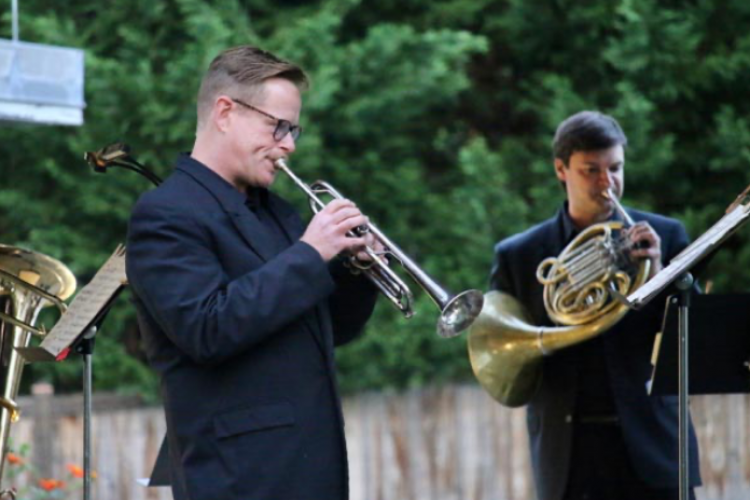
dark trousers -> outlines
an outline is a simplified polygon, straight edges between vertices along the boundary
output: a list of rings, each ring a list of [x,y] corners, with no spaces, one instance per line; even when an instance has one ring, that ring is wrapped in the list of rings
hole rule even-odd
[[[619,425],[612,423],[576,423],[574,427],[571,465],[564,500],[679,500],[679,488],[677,484],[672,488],[653,488],[640,479],[632,466]],[[695,500],[694,492],[691,487],[689,498]]]

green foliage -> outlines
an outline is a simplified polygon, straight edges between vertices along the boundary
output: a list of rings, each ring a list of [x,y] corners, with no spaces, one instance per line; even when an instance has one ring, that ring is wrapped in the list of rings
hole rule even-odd
[[[681,218],[695,237],[709,227],[748,182],[747,165],[750,158],[750,111],[745,89],[750,67],[750,7],[744,2],[630,0],[577,2],[569,0],[447,0],[357,1],[180,0],[115,2],[28,0],[21,8],[22,39],[86,49],[86,125],[80,128],[3,127],[0,203],[2,242],[34,249],[64,261],[84,284],[124,237],[130,208],[149,182],[124,170],[96,176],[80,160],[82,153],[119,139],[130,144],[138,158],[165,177],[176,154],[191,148],[195,124],[195,96],[203,70],[221,49],[241,43],[255,43],[303,65],[313,78],[303,109],[304,136],[290,164],[304,180],[326,179],[361,206],[376,224],[437,279],[453,290],[486,287],[494,242],[551,216],[564,198],[552,169],[550,141],[558,122],[580,109],[598,109],[617,116],[629,137],[626,204]],[[340,378],[347,391],[375,387],[406,387],[470,377],[464,338],[441,340],[434,335],[435,306],[418,290],[417,317],[407,322],[383,300],[362,339],[339,351]],[[155,378],[144,365],[132,308],[124,294],[99,335],[96,357],[96,387],[155,392]],[[737,234],[713,262],[707,274],[719,291],[741,291],[750,277],[750,254],[747,231]],[[27,381],[44,377],[63,389],[78,389],[81,363],[69,362],[34,367]],[[285,178],[274,187],[306,212],[306,200]]]

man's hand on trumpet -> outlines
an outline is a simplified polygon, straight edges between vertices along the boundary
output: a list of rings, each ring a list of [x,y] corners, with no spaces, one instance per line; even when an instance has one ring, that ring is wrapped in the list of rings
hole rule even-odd
[[[379,240],[371,233],[365,233],[364,236],[366,246],[383,260],[385,264],[388,264],[388,260],[385,254],[385,248]],[[373,261],[369,253],[365,251],[365,247],[357,249],[355,255],[358,260],[362,262],[368,263]],[[368,224],[370,219],[366,217]]]
[[[377,252],[383,251],[383,247],[372,234],[367,233],[361,237],[353,237],[346,234],[360,226],[366,226],[369,221],[351,200],[344,199],[334,199],[314,216],[303,235],[301,240],[310,245],[317,250],[325,261],[329,261],[340,253],[345,251],[356,255],[359,260],[366,261],[372,260],[365,251],[365,247],[369,245],[371,249]]]

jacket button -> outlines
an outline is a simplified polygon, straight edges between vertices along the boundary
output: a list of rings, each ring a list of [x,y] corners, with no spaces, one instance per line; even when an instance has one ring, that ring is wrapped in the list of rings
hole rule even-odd
[[[565,416],[565,422],[571,424],[573,420],[572,414],[569,414]]]

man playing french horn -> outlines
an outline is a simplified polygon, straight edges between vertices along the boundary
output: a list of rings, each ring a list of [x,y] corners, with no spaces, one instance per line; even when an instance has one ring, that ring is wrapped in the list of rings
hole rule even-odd
[[[651,306],[637,312],[631,312],[605,333],[544,357],[541,384],[529,403],[527,417],[534,477],[539,500],[665,500],[678,498],[678,414],[676,397],[648,397],[646,384],[651,374],[650,358],[655,334],[660,328],[662,301],[654,300]],[[553,260],[540,267],[543,260],[558,255],[581,233],[607,221],[622,221],[625,228],[617,232],[621,252],[635,264],[646,259],[652,264],[644,279],[652,276],[689,243],[686,231],[678,221],[651,213],[622,208],[618,201],[623,196],[626,137],[616,120],[599,112],[583,111],[568,118],[559,125],[553,143],[555,172],[568,197],[556,216],[522,233],[503,240],[496,246],[491,278],[491,289],[508,293],[520,301],[529,313],[534,324],[553,326],[542,282],[549,269],[573,269],[583,257],[573,257],[563,265]],[[690,476],[694,486],[700,484],[696,438],[691,424],[690,431]],[[593,284],[585,300],[595,303],[601,294]],[[571,312],[575,301],[571,298],[563,298]],[[596,266],[600,259],[592,259],[589,265]],[[560,279],[547,275],[548,282]]]
[[[341,405],[335,378],[333,347],[355,339],[373,310],[378,290],[362,276],[350,274],[336,256],[346,251],[365,259],[383,249],[369,235],[352,231],[368,222],[353,202],[336,198],[317,213],[306,228],[290,204],[268,190],[276,174],[277,162],[293,154],[300,131],[301,91],[308,80],[300,68],[258,48],[243,46],[224,51],[212,63],[202,82],[198,98],[198,125],[193,151],[178,158],[173,174],[154,190],[142,196],[133,211],[128,234],[127,274],[136,298],[139,322],[150,364],[160,374],[167,424],[171,484],[175,499],[298,500],[347,499],[348,477]]]

